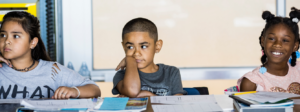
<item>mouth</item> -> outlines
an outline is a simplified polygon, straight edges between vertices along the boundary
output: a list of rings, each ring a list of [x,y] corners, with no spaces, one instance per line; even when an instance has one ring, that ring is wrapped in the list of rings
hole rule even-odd
[[[11,49],[7,48],[5,48],[4,51],[11,51]]]
[[[280,56],[284,53],[281,52],[270,52],[275,56]]]
[[[142,62],[142,60],[140,60],[136,59],[137,64],[138,63]]]

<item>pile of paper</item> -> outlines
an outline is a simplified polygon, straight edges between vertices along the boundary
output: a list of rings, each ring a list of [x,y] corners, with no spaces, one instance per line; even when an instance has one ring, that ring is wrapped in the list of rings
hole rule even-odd
[[[186,96],[155,96],[151,97],[151,101],[153,110],[156,112],[195,112],[214,111],[223,111],[216,101],[214,95],[188,95]],[[160,105],[156,105],[152,103],[159,103]],[[169,104],[167,105],[161,105],[162,104]]]

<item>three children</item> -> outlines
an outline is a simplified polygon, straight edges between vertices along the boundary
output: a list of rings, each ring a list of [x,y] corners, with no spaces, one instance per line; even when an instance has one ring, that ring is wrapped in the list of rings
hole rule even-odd
[[[5,62],[0,70],[0,99],[19,98],[51,98],[58,99],[99,97],[101,93],[98,86],[92,81],[81,76],[77,73],[55,62],[51,62],[49,57],[46,52],[45,47],[41,39],[39,31],[39,22],[37,18],[26,12],[15,11],[7,13],[4,17],[0,30],[0,51],[2,56],[0,59]],[[175,95],[182,95],[186,94],[182,87],[182,83],[179,69],[173,66],[162,64],[155,64],[154,59],[155,53],[159,53],[163,45],[163,41],[158,39],[158,33],[156,25],[148,19],[142,18],[135,18],[127,23],[124,27],[122,33],[122,45],[125,53],[125,57],[116,68],[116,70],[122,69],[116,73],[113,80],[114,86],[112,90],[112,94],[119,94],[120,96],[137,97]],[[259,38],[260,44],[263,51],[263,55],[261,59],[263,65],[246,74],[237,81],[241,91],[262,91],[285,92],[300,94],[300,65],[296,60],[300,55],[298,51],[299,47],[299,29],[298,24],[300,17],[300,11],[293,7],[290,13],[290,18],[280,17],[276,17],[268,11],[263,12],[262,18],[266,20],[266,24]]]

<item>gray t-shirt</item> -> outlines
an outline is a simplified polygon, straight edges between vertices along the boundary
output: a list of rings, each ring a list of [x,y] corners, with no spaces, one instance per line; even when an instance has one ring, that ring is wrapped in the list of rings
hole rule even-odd
[[[179,69],[173,66],[170,66],[162,64],[157,64],[159,67],[158,71],[154,73],[144,73],[138,70],[141,82],[141,90],[146,90],[151,92],[159,96],[173,95],[178,94],[185,94],[185,92],[182,87],[182,85],[180,73]],[[115,75],[113,79],[114,88],[112,90],[113,95],[120,94],[120,93],[117,89],[117,87],[116,87],[119,82],[124,79],[125,71],[126,70],[119,70]]]
[[[14,98],[18,99],[31,98],[50,98],[53,96],[56,89],[61,86],[73,87],[76,86],[82,86],[88,84],[96,84],[92,81],[81,76],[81,75],[74,71],[58,63],[57,62],[58,69],[54,66],[53,65],[55,62],[40,60],[39,59],[39,63],[33,70],[26,72],[20,72],[13,69],[9,67],[5,64],[1,64],[4,66],[0,69],[0,99],[9,99]]]

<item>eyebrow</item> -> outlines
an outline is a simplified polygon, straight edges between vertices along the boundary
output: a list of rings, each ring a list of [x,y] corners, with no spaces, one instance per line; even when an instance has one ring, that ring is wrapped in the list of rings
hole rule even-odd
[[[145,44],[150,44],[147,42],[142,42],[138,44],[142,45]]]
[[[22,34],[22,32],[18,32],[14,31],[11,33],[17,33]]]
[[[145,44],[150,44],[147,42],[142,42],[138,44],[142,45]],[[126,42],[125,45],[129,44],[132,45],[134,44],[130,42]]]
[[[12,33],[22,34],[22,32],[13,31]],[[0,32],[5,32],[7,31],[1,30]]]
[[[132,45],[134,44],[130,42],[126,42],[125,45],[129,44]]]
[[[285,35],[283,36],[288,37],[292,38],[292,37],[288,35]],[[276,35],[273,33],[268,33],[271,34]]]

